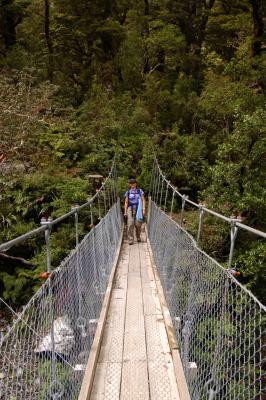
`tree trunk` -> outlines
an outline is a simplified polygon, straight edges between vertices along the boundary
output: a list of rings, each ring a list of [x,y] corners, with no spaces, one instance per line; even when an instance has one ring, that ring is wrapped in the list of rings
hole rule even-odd
[[[45,35],[48,52],[48,77],[51,82],[53,82],[54,66],[54,52],[53,45],[50,32],[50,4],[49,0],[45,0],[45,22],[44,20]]]
[[[148,54],[147,47],[145,44],[145,54],[146,54],[144,62],[143,70],[143,74],[146,74],[150,72],[150,66]],[[150,9],[149,0],[144,0],[144,16],[148,17],[150,13]],[[147,37],[149,36],[149,22],[147,18],[146,18],[144,22],[144,32]]]
[[[36,268],[36,265],[20,257],[15,257],[1,252],[0,255],[0,261],[1,271],[5,271],[11,273],[15,271],[13,270],[17,267],[21,267],[25,268],[32,269]]]
[[[7,0],[4,5],[0,6],[0,54],[5,55],[5,51],[9,48],[16,44],[16,26],[20,23],[22,19],[21,15],[17,14],[14,7],[14,0]]]
[[[261,54],[262,44],[262,39],[264,31],[263,11],[262,10],[262,0],[249,0],[252,7],[253,29],[253,40],[251,49],[251,53],[252,57],[258,56]]]
[[[5,47],[5,42],[4,25],[4,11],[3,7],[0,7],[0,57],[4,57],[6,56]]]
[[[182,6],[181,10],[185,9],[186,18],[179,18],[179,24],[181,31],[185,36],[187,45],[188,63],[185,69],[185,73],[191,76],[195,79],[197,93],[200,93],[203,79],[202,51],[202,45],[205,39],[205,35],[210,11],[213,7],[215,3],[215,0],[208,0],[210,1],[202,0],[201,1],[195,0],[189,0]]]
[[[144,15],[147,16],[149,15],[149,0],[144,0],[145,6]]]

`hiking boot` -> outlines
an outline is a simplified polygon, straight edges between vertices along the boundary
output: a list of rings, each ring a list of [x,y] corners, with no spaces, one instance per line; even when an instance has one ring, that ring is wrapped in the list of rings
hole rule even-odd
[[[129,241],[129,245],[133,245],[135,243],[132,241],[133,240]]]
[[[141,243],[139,242],[141,242],[141,238],[137,238],[137,242]]]

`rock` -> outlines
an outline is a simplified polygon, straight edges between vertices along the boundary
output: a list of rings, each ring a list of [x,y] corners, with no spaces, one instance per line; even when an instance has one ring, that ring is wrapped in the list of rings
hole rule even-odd
[[[86,364],[76,364],[74,368],[74,371],[85,371],[86,369]]]
[[[88,360],[89,356],[89,353],[91,352],[87,351],[82,351],[84,352],[80,352],[78,356],[78,360],[82,363],[85,363],[86,364]]]
[[[54,342],[55,352],[61,354],[68,355],[71,351],[75,342],[73,330],[70,325],[70,322],[67,316],[63,316],[57,318],[54,322]],[[35,353],[46,353],[52,351],[52,342],[51,333],[50,333],[44,337],[39,344],[34,350]]]
[[[41,385],[41,381],[40,377],[39,377],[35,379],[34,383],[36,386],[40,386]]]

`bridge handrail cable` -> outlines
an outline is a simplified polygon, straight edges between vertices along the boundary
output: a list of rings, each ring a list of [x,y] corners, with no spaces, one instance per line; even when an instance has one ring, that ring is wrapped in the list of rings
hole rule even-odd
[[[4,305],[8,315],[14,315],[14,319],[10,318],[11,326],[7,326],[0,336],[0,368],[2,375],[3,388],[0,384],[0,397],[22,399],[27,398],[33,400],[37,398],[63,398],[67,400],[71,400],[78,397],[97,327],[107,287],[117,252],[120,247],[123,230],[122,214],[118,197],[116,164],[114,160],[109,174],[97,192],[92,198],[82,205],[73,207],[71,211],[54,220],[41,221],[42,226],[1,245],[1,250],[9,248],[41,232],[45,233],[46,256],[46,267],[45,280],[19,313],[15,312],[4,300],[0,298],[0,305]],[[52,227],[70,216],[74,216],[74,227],[76,246],[57,267],[52,269],[53,245],[51,241]],[[89,205],[89,220],[90,228],[83,238],[80,238],[78,212]],[[94,224],[94,208],[98,208],[98,223]]]
[[[157,158],[155,154],[149,193],[153,201],[162,208],[162,207],[166,210],[169,189],[172,189],[172,197],[170,215],[172,217],[173,208],[175,195],[178,195],[182,202],[180,221],[181,228],[183,224],[183,216],[186,204],[187,203],[195,207],[199,210],[199,221],[196,241],[199,243],[202,235],[203,220],[204,212],[226,222],[230,225],[230,250],[229,254],[228,267],[231,268],[233,261],[233,257],[235,246],[235,244],[239,228],[265,239],[266,237],[266,232],[256,229],[242,223],[241,219],[234,216],[228,217],[208,208],[203,204],[197,203],[189,199],[187,195],[180,193],[174,185],[165,176],[162,171]],[[163,195],[164,185],[166,185],[164,201],[163,199]]]
[[[238,218],[228,217],[222,214],[208,208],[202,204],[198,203],[195,202],[189,199],[188,196],[183,194],[178,191],[176,187],[172,184],[170,180],[168,180],[161,170],[158,160],[156,156],[154,156],[154,162],[158,170],[160,175],[163,179],[163,180],[168,186],[168,188],[171,188],[182,200],[183,198],[185,202],[190,204],[199,209],[201,209],[207,213],[208,213],[220,219],[230,223],[234,220],[237,227],[238,227],[245,230],[255,234],[264,238],[266,238],[266,232],[253,228],[245,224],[241,223],[239,219]]]
[[[4,243],[0,244],[0,252],[6,251],[15,245],[19,244],[27,239],[37,235],[47,230],[48,226],[50,227],[54,226],[79,212],[83,209],[93,204],[98,197],[101,192],[105,189],[107,182],[111,179],[113,174],[115,171],[115,157],[114,157],[110,171],[108,175],[98,190],[88,201],[81,205],[73,207],[71,211],[59,217],[54,220],[49,221],[49,223],[43,225],[37,228],[27,232],[24,234]]]
[[[164,290],[165,298],[172,319],[191,400],[230,399],[234,400],[247,399],[263,399],[263,378],[265,374],[264,340],[265,332],[265,317],[266,307],[243,285],[236,279],[231,268],[225,268],[201,249],[190,233],[170,216],[169,211],[171,202],[165,202],[166,210],[162,206],[162,197],[153,194],[154,200],[150,199],[148,226],[149,239],[156,267]]]

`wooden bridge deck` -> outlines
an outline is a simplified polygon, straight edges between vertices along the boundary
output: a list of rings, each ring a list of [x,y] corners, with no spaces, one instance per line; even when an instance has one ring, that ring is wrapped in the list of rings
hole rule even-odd
[[[90,396],[90,400],[149,400],[157,400],[162,399],[179,400],[176,378],[163,315],[145,235],[143,232],[142,243],[131,245],[124,241],[112,288],[111,297],[100,350]]]

